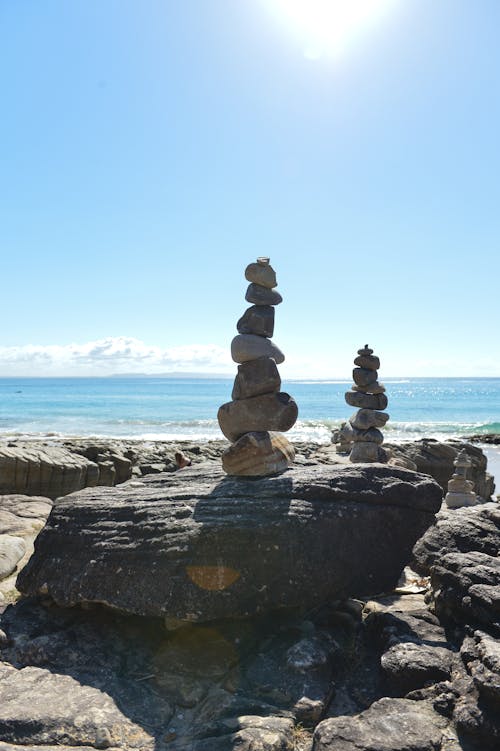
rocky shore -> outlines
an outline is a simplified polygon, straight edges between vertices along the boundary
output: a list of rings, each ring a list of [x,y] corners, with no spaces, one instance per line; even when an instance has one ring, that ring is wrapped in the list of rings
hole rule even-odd
[[[39,442],[20,439],[0,444],[0,691],[0,751],[53,751],[72,747],[188,751],[479,751],[500,748],[500,510],[481,449],[469,443],[425,440],[397,446],[386,445],[388,464],[353,465],[331,445],[295,444],[296,462],[286,474],[262,479],[224,477],[220,466],[226,440],[206,443],[47,439]],[[472,462],[471,480],[484,503],[470,508],[448,509],[440,504],[458,452],[464,446]]]

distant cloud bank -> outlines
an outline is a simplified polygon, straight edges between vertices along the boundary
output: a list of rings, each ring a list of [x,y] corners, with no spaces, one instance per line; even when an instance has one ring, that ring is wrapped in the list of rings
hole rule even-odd
[[[28,345],[0,347],[0,376],[104,376],[122,373],[155,374],[182,371],[205,373],[230,373],[232,361],[227,350],[215,345],[184,345],[164,349],[146,344],[137,338],[124,337],[110,337],[81,344],[55,345]]]

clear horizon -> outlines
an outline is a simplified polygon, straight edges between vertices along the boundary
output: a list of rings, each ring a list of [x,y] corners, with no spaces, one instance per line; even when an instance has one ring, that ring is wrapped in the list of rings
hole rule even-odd
[[[237,372],[228,352],[237,321],[246,308],[244,268],[259,255],[270,255],[284,300],[277,308],[274,340],[287,357],[279,371],[284,380],[337,378],[350,371],[356,350],[368,341],[381,359],[380,379],[403,369],[413,377],[498,377],[500,354],[493,341],[500,324],[498,305],[500,206],[500,102],[494,93],[500,89],[500,4],[493,0],[473,4],[466,0],[358,0],[330,3],[320,0],[259,0],[246,4],[224,0],[138,4],[133,0],[53,0],[42,4],[3,3],[0,8],[0,77],[3,97],[0,223],[4,324],[0,338],[0,377],[97,377],[121,370]]]

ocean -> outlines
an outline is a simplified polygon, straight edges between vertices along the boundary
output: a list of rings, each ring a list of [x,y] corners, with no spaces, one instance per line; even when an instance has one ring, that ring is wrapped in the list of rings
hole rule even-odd
[[[191,440],[201,442],[222,437],[216,418],[218,407],[231,398],[233,378],[127,377],[80,378],[23,378],[0,378],[0,435],[31,438],[99,436],[148,440]],[[383,430],[386,442],[401,442],[427,437],[442,440],[474,434],[500,433],[500,378],[415,378],[411,379],[384,379],[391,418]],[[282,389],[294,397],[299,407],[299,420],[287,434],[290,440],[328,443],[333,431],[355,411],[345,403],[344,394],[351,386],[351,380],[297,380],[282,383]],[[487,452],[490,469],[500,484],[500,446],[482,447]]]

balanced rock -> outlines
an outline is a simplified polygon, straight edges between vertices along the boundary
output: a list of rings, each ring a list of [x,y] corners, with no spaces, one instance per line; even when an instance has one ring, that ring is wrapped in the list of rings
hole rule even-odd
[[[247,309],[241,318],[237,321],[237,329],[240,334],[251,334],[266,337],[272,337],[274,331],[275,309],[272,305],[254,305]]]
[[[223,434],[231,441],[235,441],[247,432],[276,431],[280,432],[289,430],[296,421],[298,414],[298,409],[295,401],[289,394],[282,392],[270,393],[248,398],[232,401],[222,405],[218,412],[218,421]]]
[[[386,392],[385,386],[377,381],[374,381],[373,383],[362,386],[356,385],[358,384],[353,384],[352,389],[353,391],[357,391],[363,393],[374,394],[378,394]]]
[[[254,360],[250,360],[243,363],[238,366],[238,373],[235,379],[232,394],[232,400],[244,399],[267,393],[279,392],[281,385],[281,379],[274,359],[270,357],[263,357]]]
[[[382,410],[386,408],[388,404],[388,400],[386,395],[382,393],[380,394],[371,394],[355,391],[345,392],[345,399],[348,405],[356,407],[378,410]]]
[[[282,301],[282,296],[275,290],[264,287],[259,284],[252,283],[248,286],[245,298],[247,301],[255,305],[279,305]]]
[[[362,442],[366,441],[373,442],[379,444],[383,443],[383,436],[382,432],[378,429],[373,427],[366,430],[361,430],[351,427],[351,438],[357,442]]]
[[[353,368],[353,379],[356,385],[361,386],[365,386],[375,382],[377,379],[377,371],[371,370],[364,368]]]
[[[93,601],[127,613],[174,618],[186,621],[207,621],[228,617],[241,617],[282,608],[298,608],[302,613],[334,599],[365,596],[392,589],[408,560],[413,544],[433,522],[442,498],[442,490],[430,477],[385,465],[366,465],[290,467],[285,475],[262,478],[229,477],[216,465],[194,465],[179,472],[152,475],[111,488],[86,489],[59,500],[36,541],[35,552],[18,577],[17,586],[25,595],[45,594],[64,607]]]
[[[256,263],[252,263],[247,266],[245,270],[245,277],[248,281],[265,287],[271,289],[277,286],[277,281],[275,271],[269,263],[269,257],[259,257]]]
[[[379,443],[367,441],[362,441],[358,442],[353,442],[351,452],[349,457],[351,462],[375,462],[382,461],[385,457],[385,452],[380,447]]]
[[[474,491],[474,483],[466,479],[467,471],[472,465],[472,461],[469,458],[466,451],[462,450],[454,461],[455,471],[452,477],[448,483],[448,491],[445,497],[446,505],[451,508],[458,508],[464,506],[472,506],[478,503],[477,497]]]
[[[243,363],[247,361],[265,357],[272,357],[277,364],[284,362],[285,356],[277,346],[269,339],[260,336],[249,334],[239,334],[232,339],[231,346],[231,355],[233,360],[238,363]]]
[[[278,433],[260,432],[250,432],[245,434],[228,448],[222,455],[222,464],[225,471],[228,475],[251,476],[266,476],[281,472],[287,469],[295,457],[295,451],[292,444],[282,435]]]
[[[373,355],[360,355],[354,359],[354,364],[359,367],[365,369],[374,370],[378,370],[380,367],[380,361],[378,357]]]
[[[367,409],[361,409],[349,419],[349,421],[353,427],[361,430],[365,430],[374,427],[383,427],[389,418],[389,413],[377,412]]]

